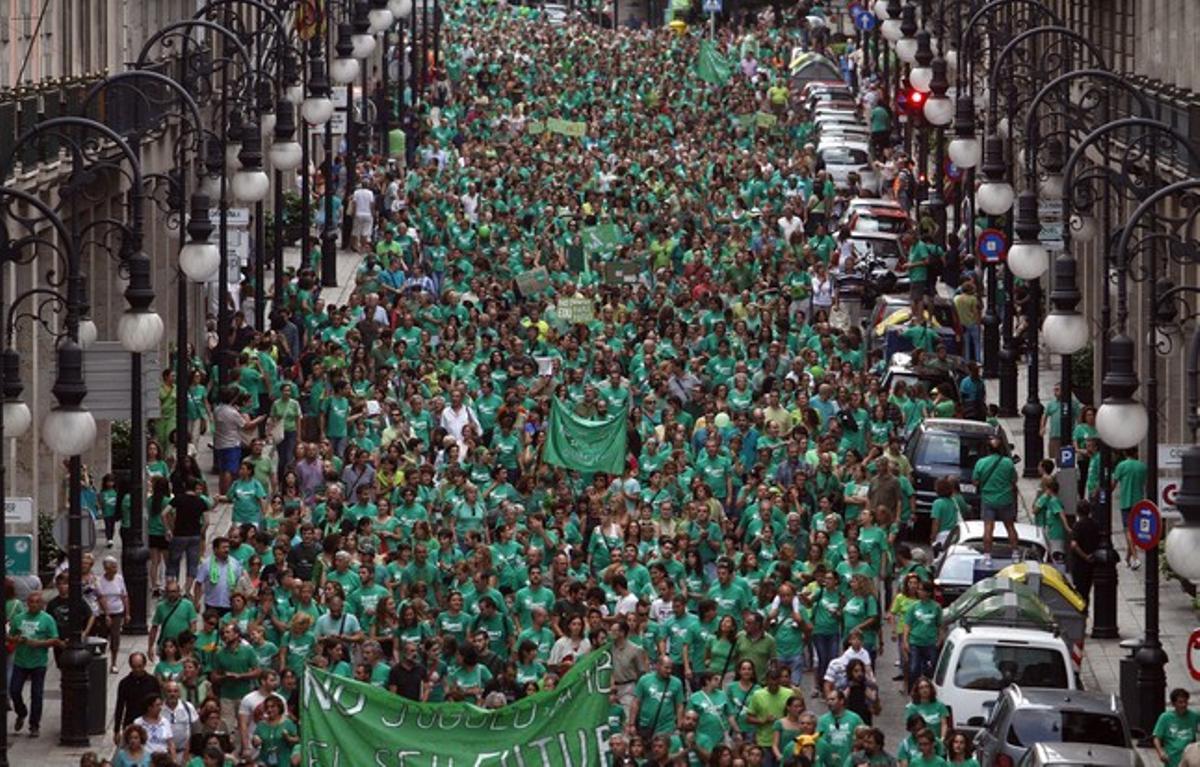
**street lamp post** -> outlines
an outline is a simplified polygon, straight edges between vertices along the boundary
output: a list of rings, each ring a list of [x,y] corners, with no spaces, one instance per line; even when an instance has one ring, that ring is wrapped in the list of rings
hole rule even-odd
[[[64,327],[57,335],[57,376],[52,391],[57,403],[43,422],[42,439],[55,454],[68,458],[69,494],[68,530],[69,624],[67,643],[58,663],[62,676],[62,745],[87,746],[88,651],[83,641],[82,586],[82,466],[80,455],[92,447],[97,433],[94,417],[82,404],[87,392],[83,376],[83,350],[80,330],[88,311],[85,280],[81,270],[79,212],[76,208],[99,169],[126,171],[130,180],[128,224],[121,229],[129,283],[125,293],[129,306],[119,324],[119,339],[136,361],[139,354],[157,346],[162,336],[162,320],[149,308],[154,296],[149,286],[149,258],[141,251],[143,178],[138,158],[121,136],[103,123],[80,117],[60,117],[43,121],[21,135],[0,160],[0,178],[9,178],[25,145],[51,138],[64,146],[72,168],[67,181],[59,187],[59,196],[71,216],[72,227],[68,232],[61,219],[39,201],[35,205],[28,196],[6,188],[3,193],[33,206],[42,216],[31,218],[12,210],[3,210],[0,229],[9,238],[10,222],[31,232],[30,237],[5,242],[4,261],[29,263],[40,256],[39,245],[48,249],[54,261],[47,279],[48,287],[34,287],[17,296],[7,314],[8,349],[5,362],[9,364],[17,352],[10,347],[16,307],[28,299],[41,303],[29,316],[50,329],[42,310],[49,304],[64,314]],[[97,155],[92,148],[98,139],[114,146],[116,160]],[[37,236],[38,227],[51,227],[62,241],[48,244]],[[5,372],[5,380],[19,368],[14,363]],[[4,407],[4,415],[14,414],[14,407]],[[135,411],[133,433],[140,428]]]
[[[1184,202],[1200,191],[1200,179],[1193,178],[1163,187],[1146,197],[1127,220],[1114,253],[1118,259],[1117,334],[1110,345],[1110,366],[1105,376],[1106,397],[1097,414],[1096,427],[1101,439],[1116,450],[1136,447],[1146,437],[1146,497],[1157,497],[1158,398],[1157,355],[1152,351],[1146,356],[1146,408],[1133,397],[1138,386],[1134,343],[1125,330],[1128,309],[1127,282],[1134,274],[1131,268],[1133,257],[1140,252],[1145,261],[1140,273],[1146,284],[1151,333],[1157,334],[1158,324],[1165,313],[1162,299],[1175,300],[1179,293],[1192,288],[1167,289],[1160,294],[1160,250],[1176,260],[1192,261],[1186,255],[1179,259],[1178,253],[1194,250],[1196,244],[1191,235],[1192,214],[1188,211],[1177,217],[1159,209],[1164,202]],[[1158,547],[1146,550],[1144,632],[1135,654],[1137,698],[1134,707],[1136,723],[1148,732],[1165,706],[1167,657],[1160,638]],[[1196,530],[1190,525],[1171,549],[1175,559],[1183,559],[1183,549]],[[1197,421],[1195,408],[1189,411],[1189,426]],[[1189,353],[1189,367],[1194,368],[1195,358]],[[1189,394],[1195,376],[1189,375]],[[1186,554],[1195,560],[1194,549]],[[1185,565],[1185,572],[1194,569]]]

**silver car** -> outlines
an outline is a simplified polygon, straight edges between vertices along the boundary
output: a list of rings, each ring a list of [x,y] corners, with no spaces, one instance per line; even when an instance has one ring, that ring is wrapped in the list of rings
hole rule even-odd
[[[1137,751],[1132,749],[1081,743],[1039,743],[1030,749],[1020,763],[1020,767],[1139,767],[1142,761]]]
[[[1004,689],[990,711],[985,728],[975,734],[976,757],[982,767],[999,767],[1018,764],[1036,744],[1085,744],[1123,749],[1134,749],[1133,738],[1119,699],[1114,694],[1069,690],[1023,687],[1013,684]],[[1141,767],[1140,757],[1133,765]]]
[[[848,188],[850,173],[859,175],[861,190],[877,194],[879,182],[878,176],[872,164],[868,145],[860,142],[832,142],[822,141],[817,150],[824,163],[826,169],[838,188]]]

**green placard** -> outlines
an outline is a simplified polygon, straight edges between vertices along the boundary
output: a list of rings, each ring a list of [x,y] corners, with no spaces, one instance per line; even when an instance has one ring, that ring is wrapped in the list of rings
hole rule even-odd
[[[773,127],[777,124],[778,120],[777,116],[771,113],[757,112],[754,117],[756,126],[762,128],[769,128]]]
[[[7,535],[5,541],[5,552],[7,573],[11,576],[24,576],[33,575],[33,535]]]
[[[623,234],[622,228],[618,224],[612,223],[606,223],[585,227],[581,230],[581,241],[586,252],[590,254],[596,253],[607,254],[614,252],[620,245]]]
[[[542,121],[534,120],[530,120],[527,124],[526,129],[528,133],[535,135],[545,132],[545,125]]]
[[[594,304],[591,299],[584,297],[561,298],[556,305],[556,314],[562,320],[570,324],[581,323],[588,323],[594,320]]]
[[[547,288],[550,283],[549,275],[545,267],[538,267],[516,275],[515,280],[518,289],[523,296],[529,296],[537,293]]]
[[[581,121],[562,121],[560,128],[563,135],[578,138],[583,138],[586,134],[586,123]]]
[[[752,127],[756,124],[757,114],[755,113],[746,113],[748,114],[736,115],[734,116],[734,120],[740,127],[747,128]]]

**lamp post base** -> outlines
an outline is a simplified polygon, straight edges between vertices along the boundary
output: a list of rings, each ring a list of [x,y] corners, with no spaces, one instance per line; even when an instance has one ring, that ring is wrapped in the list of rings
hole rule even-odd
[[[1164,709],[1166,693],[1166,682],[1165,665],[1169,661],[1158,638],[1144,639],[1134,656],[1137,668],[1136,675],[1137,701],[1136,710],[1141,721],[1131,722],[1131,726],[1141,729],[1148,740],[1159,715]]]
[[[983,377],[993,379],[999,377],[999,351],[1000,347],[999,328],[999,317],[989,308],[982,318],[983,330],[983,366],[982,373]]]
[[[123,626],[123,633],[133,635],[147,635],[148,593],[148,569],[149,549],[144,545],[124,546],[122,553],[122,569],[126,581],[130,604],[130,612],[127,623]]]
[[[1018,414],[1017,406],[1018,392],[1017,369],[1016,363],[1017,351],[1009,346],[999,350],[1000,369],[999,374],[1000,379],[999,388],[999,416],[1007,418],[1015,418]]]
[[[88,693],[89,685],[88,674],[89,652],[80,639],[70,641],[60,657],[59,663],[62,693],[60,746],[85,747],[90,745],[88,733]]]
[[[1104,535],[1102,524],[1101,546],[1095,553],[1096,566],[1093,576],[1092,610],[1093,620],[1091,635],[1095,639],[1115,639],[1119,637],[1119,629],[1116,621],[1118,593],[1118,580],[1117,567],[1119,555],[1108,540],[1109,536]]]
[[[321,278],[323,287],[337,287],[337,233],[328,227],[322,232],[321,249]]]
[[[1044,445],[1040,431],[1041,420],[1044,409],[1039,400],[1035,398],[1030,398],[1021,410],[1024,418],[1024,447],[1023,476],[1027,478],[1036,478],[1039,474],[1039,465],[1044,455]]]

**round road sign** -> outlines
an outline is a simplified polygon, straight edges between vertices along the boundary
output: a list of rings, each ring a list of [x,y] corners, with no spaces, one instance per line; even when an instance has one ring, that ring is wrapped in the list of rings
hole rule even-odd
[[[1188,640],[1186,656],[1187,660],[1187,666],[1190,674],[1194,680],[1200,681],[1200,628],[1193,630]]]
[[[1158,507],[1154,502],[1144,499],[1134,504],[1129,513],[1130,517],[1128,522],[1134,544],[1144,551],[1156,548],[1159,542],[1162,530],[1162,522]]]
[[[1008,241],[1003,231],[996,229],[985,229],[978,234],[977,241],[977,252],[984,263],[995,264],[1003,261],[1007,251]]]

